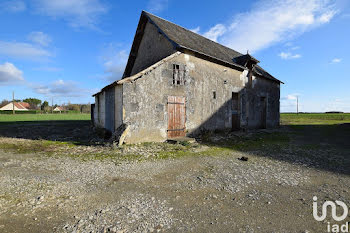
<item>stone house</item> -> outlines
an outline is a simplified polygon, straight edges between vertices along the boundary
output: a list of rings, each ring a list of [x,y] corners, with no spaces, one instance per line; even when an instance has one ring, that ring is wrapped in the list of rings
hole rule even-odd
[[[204,130],[232,130],[266,128],[279,126],[280,116],[280,81],[272,76],[258,65],[259,61],[248,54],[242,54],[177,25],[146,12],[142,12],[127,64],[122,78],[105,87],[99,92],[94,95],[95,101],[92,118],[95,126],[107,129],[112,132],[123,132],[122,127],[128,126],[125,138],[125,143],[133,143],[153,141],[164,141],[171,138],[187,136],[194,136]]]

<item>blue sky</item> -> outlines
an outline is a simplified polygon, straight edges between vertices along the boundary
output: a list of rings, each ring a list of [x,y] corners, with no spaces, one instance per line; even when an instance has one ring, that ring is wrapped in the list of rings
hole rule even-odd
[[[17,99],[35,97],[44,100],[54,99],[54,103],[60,104],[69,102],[82,103],[94,102],[91,95],[109,83],[120,78],[123,72],[142,9],[148,11],[243,53],[248,50],[260,61],[262,66],[273,75],[285,83],[281,88],[281,111],[296,111],[296,95],[300,100],[300,110],[316,112],[335,110],[350,112],[350,76],[347,68],[350,66],[350,5],[348,0],[284,0],[230,1],[226,0],[208,1],[159,0],[137,1],[76,0],[0,0],[0,99],[11,99],[13,89]]]

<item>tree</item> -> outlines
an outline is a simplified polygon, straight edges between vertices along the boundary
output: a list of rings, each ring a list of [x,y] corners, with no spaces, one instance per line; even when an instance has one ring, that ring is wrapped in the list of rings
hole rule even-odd
[[[4,101],[3,99],[0,103],[0,108],[8,104],[9,103],[11,102],[9,101],[4,99]]]
[[[81,113],[90,113],[91,111],[91,105],[89,104],[83,104],[79,107],[81,107]]]
[[[42,101],[38,99],[34,98],[26,98],[28,99],[24,99],[23,102],[29,103],[31,107],[31,108],[36,109],[41,105]]]
[[[49,103],[46,101],[44,101],[41,105],[41,110],[43,111],[47,111],[49,108]]]
[[[67,109],[71,111],[75,111],[80,112],[80,106],[76,104],[69,104],[67,107]]]

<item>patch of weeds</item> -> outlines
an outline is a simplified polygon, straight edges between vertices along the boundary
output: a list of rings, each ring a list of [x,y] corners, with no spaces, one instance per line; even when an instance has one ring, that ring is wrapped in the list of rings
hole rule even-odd
[[[8,202],[10,202],[16,205],[17,204],[22,202],[22,199],[14,197],[13,195],[7,194],[2,194],[4,195],[0,195],[0,199],[2,199]]]
[[[12,198],[12,196],[8,194],[2,194],[1,196],[0,194],[0,199],[7,200],[5,201],[10,201]]]
[[[174,151],[170,151],[158,152],[156,156],[156,158],[161,159],[175,158],[179,158],[181,157],[193,155],[197,154],[198,153],[191,152],[189,151],[178,150]]]
[[[66,146],[71,148],[77,146],[77,145],[79,142],[70,141],[70,142],[54,141],[43,140],[41,141],[44,146]]]
[[[47,148],[48,147],[39,143],[18,143],[14,144],[10,143],[1,143],[0,145],[0,149],[2,149],[6,151],[16,151],[16,153],[24,154],[29,153],[33,153],[45,151]]]
[[[157,145],[157,143],[149,142],[143,142],[145,143],[141,143],[140,146],[147,147],[151,147],[155,145]]]
[[[117,158],[121,161],[133,161],[138,160],[136,161],[141,161],[145,159],[146,158],[141,155],[137,154],[128,154],[124,155]]]
[[[178,143],[183,146],[188,147],[192,144],[191,143],[187,141],[182,141]]]
[[[242,151],[263,150],[263,151],[276,150],[281,150],[286,147],[288,146],[290,139],[288,135],[286,134],[279,133],[276,133],[272,134],[263,134],[254,136],[251,138],[244,139],[233,143],[231,144],[231,148],[234,150]]]
[[[14,151],[17,153],[23,154],[34,153],[44,152],[49,154],[54,152],[57,147],[64,146],[72,147],[76,145],[66,142],[51,141],[43,140],[29,140],[27,141],[16,141],[4,142],[0,142],[0,149],[7,151]]]

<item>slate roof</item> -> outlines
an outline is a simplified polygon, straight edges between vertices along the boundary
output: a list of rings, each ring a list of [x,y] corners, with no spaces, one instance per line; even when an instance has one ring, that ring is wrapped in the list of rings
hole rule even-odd
[[[173,44],[177,49],[188,49],[201,54],[206,55],[212,58],[220,60],[230,64],[236,66],[243,68],[243,67],[240,61],[240,57],[247,58],[247,56],[240,53],[234,50],[204,37],[180,26],[159,17],[151,14],[147,12],[143,11],[142,14],[146,16]],[[274,81],[282,82],[275,78],[259,66],[256,66],[257,74]],[[252,59],[258,62],[255,58],[250,55],[247,55]]]

